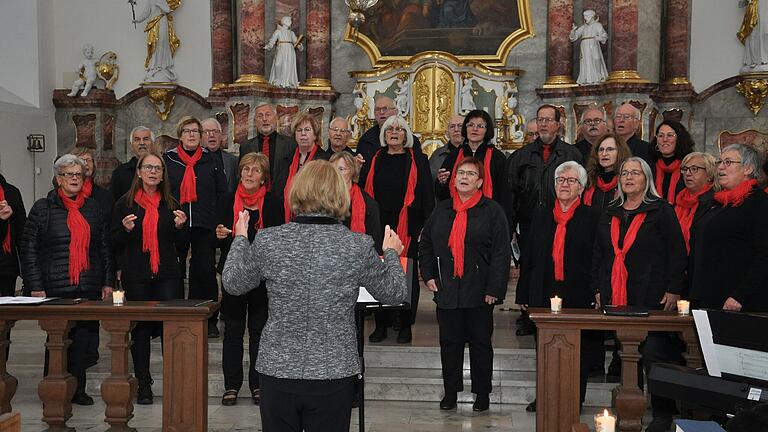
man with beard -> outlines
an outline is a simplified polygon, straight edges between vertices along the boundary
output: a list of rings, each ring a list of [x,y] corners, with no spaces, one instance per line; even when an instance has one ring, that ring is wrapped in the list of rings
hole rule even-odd
[[[129,135],[128,143],[133,155],[131,159],[115,168],[112,174],[110,189],[114,200],[116,201],[129,190],[135,174],[138,158],[147,153],[154,150],[154,145],[155,137],[151,130],[145,126],[141,125],[135,127]]]
[[[582,139],[575,144],[581,153],[584,161],[589,160],[589,154],[593,146],[598,145],[599,138],[606,134],[608,130],[606,118],[604,111],[595,106],[591,106],[582,113],[580,125],[581,129]]]

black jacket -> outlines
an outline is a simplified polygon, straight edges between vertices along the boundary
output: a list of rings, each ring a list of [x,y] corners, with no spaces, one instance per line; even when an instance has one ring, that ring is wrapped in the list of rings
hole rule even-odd
[[[356,153],[362,155],[366,162],[369,161],[382,146],[380,140],[380,134],[381,130],[380,126],[376,124],[365,132],[358,141],[356,149]],[[415,135],[413,135],[413,148],[416,153],[422,153],[421,144],[419,138]]]
[[[127,198],[123,197],[116,204],[112,216],[111,229],[114,251],[123,268],[121,280],[135,282],[156,279],[172,279],[181,277],[181,273],[177,250],[186,250],[189,242],[189,231],[186,226],[180,229],[175,228],[173,211],[161,199],[158,211],[158,244],[160,256],[160,266],[157,274],[152,274],[149,258],[149,253],[143,251],[143,223],[145,215],[145,209],[134,202],[132,207],[127,207]],[[137,216],[133,230],[129,233],[123,228],[122,219],[131,214]]]
[[[507,184],[505,172],[506,158],[504,154],[492,145],[488,144],[479,146],[474,156],[482,162],[484,162],[487,151],[492,151],[490,168],[493,191],[493,199],[502,205],[502,199],[506,196]],[[462,146],[451,151],[445,159],[441,168],[453,173],[454,166],[458,156],[458,152],[462,151],[465,158],[473,156],[473,152],[466,141]],[[441,200],[450,198],[450,191],[449,186],[454,180],[452,175],[445,184],[441,184],[439,181],[435,180],[435,194],[438,200]],[[488,182],[488,179],[483,180]]]
[[[187,214],[189,227],[200,227],[213,230],[217,224],[218,218],[218,204],[227,194],[227,181],[220,161],[209,154],[208,150],[204,149],[201,158],[195,165],[194,170],[197,181],[196,184],[197,202],[182,204],[181,209]],[[172,194],[179,202],[180,194],[180,186],[187,166],[179,158],[176,146],[163,155],[167,168]]]
[[[20,274],[19,267],[20,241],[24,228],[27,217],[21,194],[18,188],[8,183],[4,177],[0,174],[0,185],[3,189],[5,194],[5,200],[11,208],[13,213],[8,220],[4,220],[0,219],[0,277],[5,278],[15,278]],[[6,253],[1,246],[6,236],[10,225],[11,243],[11,249],[10,253]]]
[[[657,190],[658,194],[667,201],[668,196],[668,192],[671,187],[674,187],[675,192],[673,193],[676,199],[677,194],[685,188],[684,179],[682,173],[679,177],[676,185],[670,185],[673,173],[664,173],[663,175],[662,186],[661,190]],[[656,166],[656,162],[654,161],[653,165],[650,166],[652,172],[654,176],[653,180],[655,184],[657,173]],[[665,163],[670,163],[674,161],[674,158],[665,159]],[[670,203],[674,206],[674,200]]]
[[[128,192],[134,179],[138,161],[137,157],[134,156],[128,161],[118,166],[112,173],[110,189],[113,199],[115,202]]]
[[[365,226],[366,234],[372,237],[374,241],[374,246],[380,255],[383,255],[382,247],[383,237],[383,228],[381,224],[379,208],[377,202],[364,191],[361,186],[361,191],[365,205]],[[351,215],[343,221],[343,224],[349,228],[351,223]]]
[[[639,157],[646,161],[651,168],[652,171],[654,171],[654,161],[652,160],[650,143],[641,139],[637,135],[633,135],[627,142],[627,144],[633,156]]]
[[[274,193],[276,198],[283,200],[283,195],[288,175],[288,171],[297,145],[293,138],[281,135],[273,131],[269,136],[269,156],[271,183],[271,189]],[[240,147],[240,158],[250,152],[263,152],[263,136],[258,134]]]
[[[565,142],[559,136],[551,145],[551,153],[548,160],[544,163],[542,149],[543,143],[539,139],[512,154],[507,161],[507,174],[509,190],[505,207],[512,232],[518,223],[530,223],[534,214],[538,209],[552,207],[555,199],[554,178],[555,169],[564,162],[571,161],[582,163],[581,154],[577,148]]]
[[[743,311],[768,312],[768,225],[765,220],[768,213],[768,196],[758,188],[738,207],[712,207],[693,224],[691,236],[691,265],[689,272],[691,291],[690,295],[696,307],[721,309],[727,298],[732,297],[740,303]]]
[[[598,186],[594,186],[594,192],[592,196],[592,200],[591,205],[588,206],[593,214],[593,219],[596,224],[602,215],[615,199],[617,195],[618,183],[617,186],[607,192],[603,192]],[[610,181],[616,176],[612,174],[599,174],[603,179]],[[582,200],[583,202],[584,194],[582,196]]]
[[[574,144],[579,150],[582,156],[582,161],[583,159],[585,166],[587,160],[588,162],[590,155],[591,150],[592,152],[592,144],[587,139],[583,138]]]
[[[452,206],[452,199],[439,202],[424,227],[419,248],[419,267],[424,281],[435,280],[439,288],[433,298],[438,307],[444,309],[471,308],[485,305],[485,294],[495,297],[500,301],[505,299],[510,268],[511,254],[509,243],[509,232],[504,212],[501,206],[493,200],[482,197],[477,205],[467,211],[467,229],[465,238],[464,275],[461,279],[454,277],[454,269],[453,256],[448,246],[448,239],[456,214]]]
[[[92,187],[91,197],[96,200],[100,207],[107,220],[110,221],[112,212],[114,207],[115,201],[111,192],[106,189],[99,186],[94,183]]]
[[[590,287],[592,256],[596,227],[596,213],[586,206],[581,205],[575,209],[572,219],[567,223],[564,250],[564,281],[554,281],[554,264],[552,254],[554,237],[557,226],[551,208],[541,210],[535,215],[529,234],[529,241],[525,242],[526,251],[522,254],[526,257],[522,264],[516,295],[516,304],[528,304],[531,307],[549,307],[549,299],[556,294],[563,299],[563,307],[572,308],[590,308],[595,299]]]
[[[592,258],[592,274],[591,285],[593,293],[600,292],[602,305],[612,304],[611,281],[611,272],[615,254],[611,241],[610,229],[612,216],[618,216],[621,222],[620,226],[619,245],[623,245],[624,237],[631,222],[638,213],[647,212],[646,218],[639,229],[634,243],[626,254],[625,263],[628,274],[627,287],[627,305],[645,306],[650,309],[662,309],[660,302],[666,292],[681,294],[683,287],[683,279],[687,261],[685,245],[679,223],[671,205],[662,199],[647,203],[642,203],[636,210],[628,211],[618,206],[609,207],[598,223]]]
[[[233,193],[237,187],[239,176],[239,169],[238,171],[239,161],[238,157],[222,149],[220,149],[215,152],[210,152],[211,155],[221,161],[228,187],[227,192],[229,193]]]
[[[100,299],[103,286],[114,286],[114,273],[109,241],[109,222],[95,198],[87,198],[80,211],[90,226],[89,268],[81,273],[79,286],[70,285],[69,274],[69,256],[70,232],[66,222],[68,213],[56,191],[53,190],[44,198],[35,202],[28,216],[21,241],[21,254],[22,274],[24,281],[24,291],[26,295],[33,291],[45,291],[47,296],[62,297],[82,297],[92,299]]]

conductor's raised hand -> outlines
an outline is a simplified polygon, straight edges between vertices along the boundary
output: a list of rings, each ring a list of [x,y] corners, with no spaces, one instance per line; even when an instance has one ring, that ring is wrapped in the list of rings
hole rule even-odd
[[[134,229],[137,216],[134,214],[129,214],[122,219],[122,224],[126,232],[130,232]]]
[[[234,228],[235,236],[243,236],[247,237],[248,231],[248,226],[250,215],[247,210],[243,210],[238,213],[238,219],[236,223]]]
[[[386,225],[384,235],[382,246],[382,250],[393,249],[398,255],[402,255],[403,249],[403,245],[400,239],[395,232],[391,229],[389,225]]]
[[[174,211],[173,212],[175,217],[174,218],[174,223],[176,228],[179,229],[183,227],[187,220],[187,215],[181,210],[176,210]]]

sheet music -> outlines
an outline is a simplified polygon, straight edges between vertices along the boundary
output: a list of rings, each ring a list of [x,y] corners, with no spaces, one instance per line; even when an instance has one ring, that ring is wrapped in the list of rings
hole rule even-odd
[[[768,381],[768,353],[754,350],[715,344],[713,340],[712,331],[706,311],[694,309],[693,313],[708,373],[712,376],[721,377],[723,372],[734,375],[747,377],[764,381]]]
[[[704,357],[708,374],[711,376],[721,377],[721,370],[718,362],[718,358],[713,340],[712,332],[706,311],[702,310],[693,310],[693,315],[697,332],[699,336],[702,352]]]
[[[14,297],[7,296],[3,297],[0,297],[0,305],[25,305],[40,304],[52,300],[51,298],[37,297],[18,296]]]

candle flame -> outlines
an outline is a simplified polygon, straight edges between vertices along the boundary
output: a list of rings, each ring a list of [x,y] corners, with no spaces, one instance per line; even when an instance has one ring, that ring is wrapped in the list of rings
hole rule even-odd
[[[609,414],[608,413],[607,409],[604,409],[604,417],[608,417]]]

